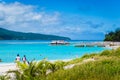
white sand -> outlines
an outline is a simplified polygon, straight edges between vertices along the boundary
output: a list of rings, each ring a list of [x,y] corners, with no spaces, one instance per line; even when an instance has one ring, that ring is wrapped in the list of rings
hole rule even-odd
[[[2,75],[6,74],[7,71],[12,70],[17,70],[16,64],[14,63],[0,63],[0,75]]]

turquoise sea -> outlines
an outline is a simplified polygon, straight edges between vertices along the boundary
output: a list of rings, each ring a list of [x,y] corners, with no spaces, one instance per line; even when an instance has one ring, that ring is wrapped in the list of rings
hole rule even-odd
[[[93,41],[68,41],[72,44],[68,45],[59,45],[55,46],[51,45],[50,44],[51,41],[31,41],[15,40],[11,41],[7,40],[3,41],[0,41],[0,58],[3,62],[1,63],[10,63],[14,62],[16,55],[19,54],[22,59],[23,55],[26,55],[28,61],[30,61],[34,59],[37,60],[41,60],[45,58],[49,60],[60,60],[73,59],[77,57],[79,57],[85,54],[86,53],[90,53],[88,54],[95,52],[100,52],[108,48],[98,47],[87,47],[79,48],[74,46],[77,44],[83,42],[95,42]]]

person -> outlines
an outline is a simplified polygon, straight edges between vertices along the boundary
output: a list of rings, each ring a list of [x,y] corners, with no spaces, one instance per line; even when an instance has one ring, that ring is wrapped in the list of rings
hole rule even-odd
[[[27,60],[26,61],[26,56],[24,55],[22,59],[25,64]]]
[[[17,54],[16,59],[17,62],[20,62],[20,58],[19,54]]]
[[[17,69],[19,65],[18,65],[20,62],[20,57],[18,53],[15,60],[16,66]]]

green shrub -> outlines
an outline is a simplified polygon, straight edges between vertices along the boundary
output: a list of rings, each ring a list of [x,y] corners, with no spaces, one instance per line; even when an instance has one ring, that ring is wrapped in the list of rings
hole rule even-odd
[[[5,75],[0,75],[0,80],[9,80],[11,78],[9,76]]]
[[[81,57],[83,59],[91,58],[99,54],[95,53],[91,53],[93,54],[86,54]]]
[[[116,59],[109,59],[107,60],[98,61],[94,62],[91,62],[80,65],[78,65],[71,69],[65,70],[59,70],[54,73],[51,74],[46,77],[45,80],[120,80],[120,65],[119,63],[120,59],[114,60]]]
[[[74,59],[69,61],[64,64],[66,65],[73,64],[81,62],[83,59],[81,58],[76,58]]]
[[[101,54],[100,52],[100,56],[111,56],[111,51],[109,50],[104,50]]]
[[[120,48],[119,48],[115,50],[115,52],[114,56],[120,56]]]

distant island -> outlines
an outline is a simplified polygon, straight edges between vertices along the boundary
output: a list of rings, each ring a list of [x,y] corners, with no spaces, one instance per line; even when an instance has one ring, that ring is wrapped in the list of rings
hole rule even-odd
[[[117,29],[117,30],[113,32],[109,32],[109,33],[105,35],[105,37],[104,41],[120,41],[120,29]]]
[[[70,40],[70,38],[66,37],[58,36],[54,35],[50,35],[35,33],[26,33],[14,31],[9,30],[1,28],[0,29],[0,40]]]

